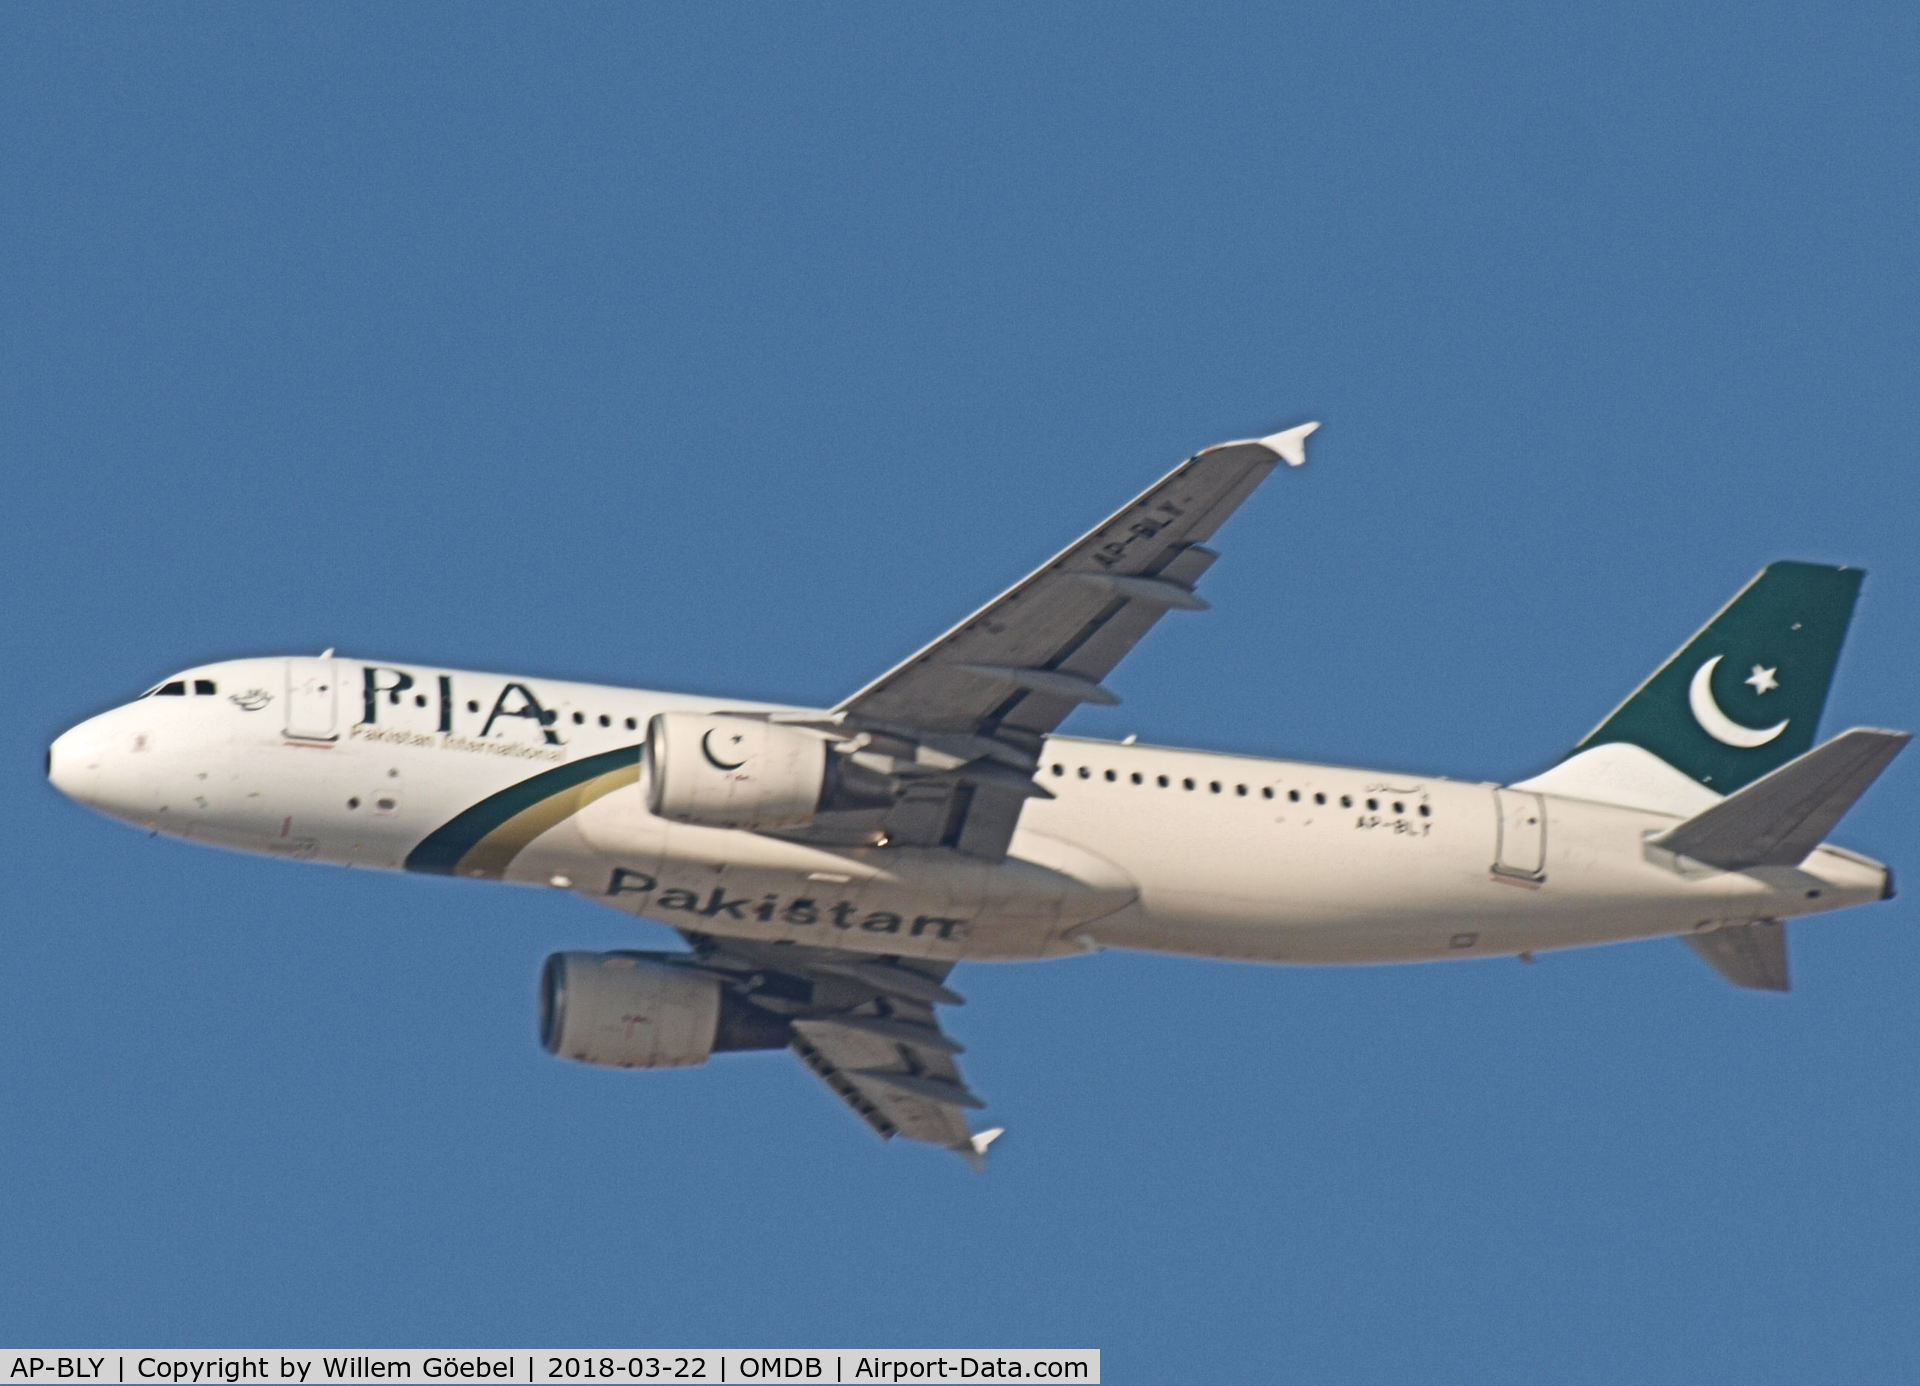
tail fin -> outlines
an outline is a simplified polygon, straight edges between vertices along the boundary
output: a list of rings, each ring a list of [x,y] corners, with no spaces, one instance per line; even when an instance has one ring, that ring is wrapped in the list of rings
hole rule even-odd
[[[1863,575],[1858,569],[1783,561],[1770,564],[1698,633],[1569,754],[1617,741],[1638,745],[1719,794],[1730,794],[1808,751],[1812,744]]]

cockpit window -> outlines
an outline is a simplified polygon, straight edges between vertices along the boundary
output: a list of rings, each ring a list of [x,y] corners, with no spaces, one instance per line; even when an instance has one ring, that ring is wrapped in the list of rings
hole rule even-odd
[[[194,694],[200,696],[213,695],[217,692],[214,680],[204,679],[194,679]]]
[[[154,696],[185,696],[185,682],[176,680],[162,685],[154,691]]]

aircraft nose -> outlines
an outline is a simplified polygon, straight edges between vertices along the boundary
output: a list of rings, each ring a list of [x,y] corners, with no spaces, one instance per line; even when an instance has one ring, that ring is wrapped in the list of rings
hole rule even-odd
[[[51,785],[65,795],[83,803],[88,801],[84,783],[89,762],[97,760],[97,756],[90,756],[86,722],[56,737],[49,745],[46,754],[46,774]]]
[[[106,812],[115,812],[123,807],[118,801],[124,797],[119,780],[125,777],[115,772],[116,758],[109,754],[113,747],[113,727],[107,723],[110,714],[93,718],[79,724],[55,738],[48,747],[46,755],[47,778],[53,787],[78,802]]]

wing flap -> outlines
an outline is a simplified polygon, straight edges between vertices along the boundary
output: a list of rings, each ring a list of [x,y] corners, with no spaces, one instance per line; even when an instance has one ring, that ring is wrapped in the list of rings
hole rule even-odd
[[[1019,818],[1027,797],[993,786],[974,786],[969,789],[965,801],[956,805],[955,819],[957,826],[952,838],[955,848],[965,854],[994,861],[1004,856],[1018,825]]]

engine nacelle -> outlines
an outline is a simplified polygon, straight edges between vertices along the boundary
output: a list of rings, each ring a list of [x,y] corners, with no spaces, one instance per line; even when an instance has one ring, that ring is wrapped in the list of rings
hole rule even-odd
[[[715,976],[665,960],[669,955],[637,953],[598,954],[573,952],[550,955],[543,970],[540,994],[540,1032],[543,1046],[554,1055],[592,1064],[631,1068],[662,1068],[703,1064],[716,1051],[785,1047],[792,1035],[787,1021],[731,994]]]
[[[804,826],[815,818],[826,788],[828,748],[821,737],[756,718],[686,712],[657,713],[648,724],[647,751],[650,767],[648,805],[653,814],[677,821],[715,827],[761,829]]]

